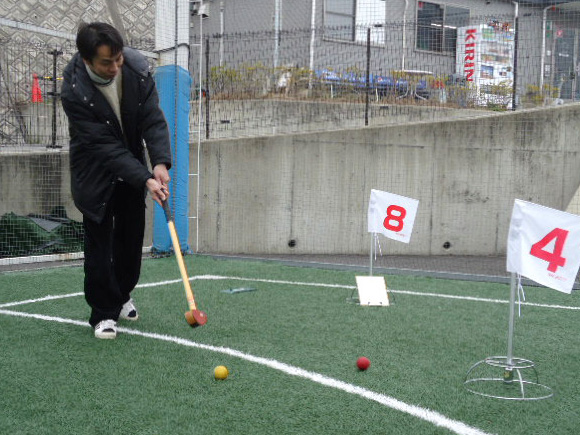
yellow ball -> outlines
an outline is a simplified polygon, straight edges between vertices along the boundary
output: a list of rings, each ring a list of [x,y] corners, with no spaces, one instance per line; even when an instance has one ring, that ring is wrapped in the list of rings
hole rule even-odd
[[[217,366],[214,370],[214,375],[216,380],[223,380],[227,378],[229,374],[228,368],[222,365],[221,366]]]

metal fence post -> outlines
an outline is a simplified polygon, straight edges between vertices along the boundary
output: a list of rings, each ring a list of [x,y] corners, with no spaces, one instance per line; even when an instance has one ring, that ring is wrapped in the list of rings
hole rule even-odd
[[[367,30],[367,44],[366,61],[366,65],[365,98],[365,126],[368,126],[369,122],[369,117],[370,95],[370,68],[371,46],[371,31],[370,26]]]
[[[206,119],[206,139],[210,139],[210,108],[209,103],[210,103],[209,80],[209,56],[210,52],[209,37],[206,38],[205,55],[206,78],[205,93]],[[201,94],[198,98],[202,98]]]
[[[53,68],[52,81],[53,85],[52,90],[53,91],[48,94],[52,96],[52,133],[51,144],[46,146],[48,148],[60,148],[63,146],[56,144],[57,117],[57,99],[59,95],[57,91],[57,62],[58,56],[63,54],[63,52],[56,49],[52,50],[47,53],[53,56]]]

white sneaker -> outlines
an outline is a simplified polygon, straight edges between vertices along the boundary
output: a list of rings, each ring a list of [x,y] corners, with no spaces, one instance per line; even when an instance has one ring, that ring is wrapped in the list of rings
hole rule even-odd
[[[124,304],[120,313],[119,316],[120,319],[134,321],[138,319],[138,313],[136,308],[132,299],[129,300],[129,301]]]
[[[115,339],[117,334],[116,323],[114,320],[108,319],[100,322],[95,326],[94,331],[95,337],[101,339]]]

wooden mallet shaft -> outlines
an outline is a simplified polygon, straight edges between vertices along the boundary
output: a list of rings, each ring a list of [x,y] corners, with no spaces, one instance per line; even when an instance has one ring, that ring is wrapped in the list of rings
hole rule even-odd
[[[185,290],[186,296],[187,301],[190,309],[195,310],[197,309],[193,293],[184,261],[180,246],[178,237],[173,220],[168,221],[168,225],[172,241],[173,246],[177,260],[181,275]]]
[[[174,250],[177,260],[185,290],[187,302],[190,310],[185,315],[187,321],[192,327],[204,325],[207,321],[207,317],[205,313],[197,309],[194,296],[189,279],[185,264],[183,258],[179,241],[173,217],[166,201],[162,201],[162,205],[167,222]]]

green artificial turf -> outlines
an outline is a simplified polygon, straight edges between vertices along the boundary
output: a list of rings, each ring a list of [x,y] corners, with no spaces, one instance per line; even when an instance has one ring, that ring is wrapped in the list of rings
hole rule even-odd
[[[187,305],[175,258],[144,260],[140,285],[172,282],[136,288],[134,295],[141,317],[137,323],[124,322],[119,325],[139,332],[159,334],[153,337],[121,332],[116,340],[96,340],[88,326],[0,314],[0,369],[3,377],[0,398],[0,433],[21,434],[300,434],[373,433],[404,434],[446,434],[452,431],[360,396],[227,353],[229,349],[294,367],[418,406],[491,434],[575,434],[579,426],[580,389],[575,375],[580,367],[579,310],[524,306],[515,326],[514,355],[535,361],[540,381],[556,392],[551,399],[523,402],[487,398],[468,392],[462,384],[469,367],[489,356],[507,354],[508,304],[446,298],[430,295],[438,294],[509,300],[508,285],[400,276],[385,277],[395,303],[388,307],[363,307],[348,302],[356,284],[354,272],[283,266],[274,262],[218,260],[205,256],[186,256],[190,277],[209,275],[242,279],[193,279],[192,284],[200,308],[208,314],[208,325],[191,329],[183,318]],[[82,292],[83,272],[80,266],[0,274],[0,305],[15,301]],[[89,311],[82,295],[1,308],[7,310],[86,322]],[[549,289],[526,286],[527,302],[580,307],[579,294],[565,295]],[[227,380],[215,381],[212,374],[216,365],[226,365],[231,372]],[[170,336],[213,347],[203,349],[160,339]],[[362,372],[356,368],[356,359],[363,354],[372,361],[369,370]],[[241,293],[223,292],[236,288],[255,288]],[[513,386],[499,384],[500,391]]]

